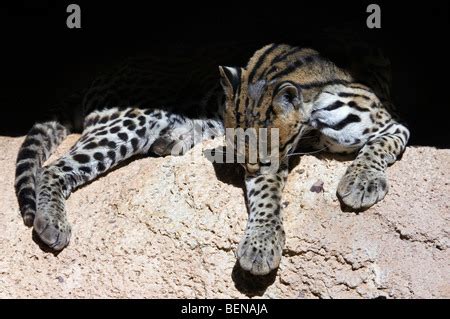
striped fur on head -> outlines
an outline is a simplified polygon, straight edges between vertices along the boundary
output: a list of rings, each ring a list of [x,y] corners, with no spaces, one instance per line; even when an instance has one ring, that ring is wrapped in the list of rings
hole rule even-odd
[[[284,45],[270,44],[257,51],[250,60],[245,69],[221,67],[222,83],[226,97],[225,128],[268,128],[270,133],[271,128],[279,128],[279,153],[281,158],[285,157],[290,150],[295,147],[310,113],[306,105],[327,82],[350,81],[351,77],[336,67],[330,62],[321,58],[317,51]],[[254,163],[253,170],[258,170]]]

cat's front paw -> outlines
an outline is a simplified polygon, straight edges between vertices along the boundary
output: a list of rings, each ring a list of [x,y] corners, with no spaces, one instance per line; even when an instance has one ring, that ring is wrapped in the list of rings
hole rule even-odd
[[[388,185],[386,175],[383,171],[373,170],[368,169],[359,171],[360,170],[353,168],[354,169],[349,169],[338,184],[337,193],[342,202],[347,206],[353,209],[358,210],[368,208],[383,199],[387,193],[388,189]]]
[[[279,266],[285,241],[285,233],[282,226],[276,226],[276,228],[267,229],[267,228],[248,230],[238,246],[237,255],[241,268],[249,272],[254,275],[266,275]]]

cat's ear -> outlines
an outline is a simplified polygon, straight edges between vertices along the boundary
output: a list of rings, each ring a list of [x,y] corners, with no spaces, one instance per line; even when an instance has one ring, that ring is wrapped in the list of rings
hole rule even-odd
[[[275,94],[273,100],[273,105],[280,110],[299,109],[302,103],[302,99],[301,90],[298,86],[291,82],[284,82],[279,85],[275,90]]]
[[[219,69],[221,77],[220,83],[227,94],[234,95],[241,81],[242,70],[241,68],[233,67],[219,66]]]

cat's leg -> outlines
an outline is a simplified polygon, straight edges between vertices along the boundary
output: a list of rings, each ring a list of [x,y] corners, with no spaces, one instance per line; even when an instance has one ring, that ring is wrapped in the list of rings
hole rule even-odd
[[[134,155],[147,152],[153,143],[159,136],[160,131],[168,127],[169,122],[167,113],[156,110],[142,110],[131,108],[120,110],[115,108],[109,110],[93,112],[87,116],[85,123],[85,130],[77,143],[73,146],[69,152],[54,162],[40,170],[37,175],[36,188],[36,213],[33,224],[34,230],[43,242],[55,250],[61,250],[69,243],[71,232],[71,228],[68,222],[65,207],[65,200],[74,189],[92,180],[101,174],[106,172],[118,164]]]
[[[407,128],[397,122],[393,121],[382,128],[381,134],[379,134],[366,143],[359,152],[356,158],[350,165],[341,179],[338,185],[337,193],[344,204],[356,210],[368,208],[384,198],[388,190],[388,181],[386,175],[386,169],[389,165],[394,163],[404,150],[409,136],[409,132]]]
[[[211,139],[218,137],[223,136],[224,132],[223,124],[223,120],[218,117],[213,117],[209,119],[197,118],[199,119],[191,119],[178,115],[175,120],[173,120],[174,123],[161,131],[160,135],[154,142],[150,150],[154,153],[161,156],[170,155],[182,155],[192,148],[195,145],[204,140]]]
[[[65,207],[65,200],[73,190],[94,179],[99,175],[105,173],[121,162],[137,154],[146,154],[150,151],[159,155],[180,155],[203,139],[219,135],[221,131],[221,122],[212,120],[191,119],[169,112],[156,109],[143,110],[135,108],[119,109],[115,108],[104,111],[97,111],[88,115],[85,122],[85,129],[79,141],[71,149],[68,153],[41,170],[37,175],[37,211],[33,223],[35,232],[47,245],[56,250],[61,250],[69,243],[71,232],[71,228],[68,222]]]
[[[279,165],[280,167],[277,172],[268,174],[246,175],[245,179],[247,203],[249,214],[245,233],[237,249],[237,257],[241,267],[255,275],[265,275],[279,266],[285,241],[285,232],[283,226],[283,219],[281,203],[281,199],[282,193],[288,173],[287,160]]]
[[[338,85],[327,87],[321,95],[317,98],[311,116],[311,125],[323,134],[322,143],[330,152],[357,152],[357,157],[349,167],[338,185],[337,194],[344,204],[356,210],[367,208],[384,198],[388,190],[388,184],[386,176],[386,168],[397,160],[404,150],[409,138],[409,131],[405,126],[397,122],[390,114],[387,107],[366,87],[358,84],[353,84],[348,86]]]
[[[64,140],[68,133],[68,128],[55,121],[48,121],[50,122],[36,123],[28,133],[19,151],[16,162],[15,185],[15,189],[18,200],[19,208],[25,225],[32,227],[36,211],[36,180],[39,172],[43,164],[60,143]]]

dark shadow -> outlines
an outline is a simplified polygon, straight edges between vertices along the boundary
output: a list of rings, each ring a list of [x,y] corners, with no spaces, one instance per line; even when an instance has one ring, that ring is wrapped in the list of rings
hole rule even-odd
[[[372,207],[357,209],[355,209],[348,206],[342,201],[341,197],[337,194],[336,195],[340,203],[340,207],[342,212],[349,213],[353,213],[357,215],[366,211]]]
[[[447,75],[448,65],[441,62],[446,60],[448,52],[441,48],[442,31],[448,29],[448,2],[429,3],[425,6],[401,6],[392,1],[380,0],[376,3],[383,8],[383,27],[379,29],[369,29],[366,24],[366,9],[370,1],[358,1],[357,5],[343,6],[339,3],[328,3],[325,9],[322,2],[294,3],[281,15],[274,15],[272,7],[239,2],[239,4],[224,3],[202,8],[205,12],[188,6],[182,10],[173,10],[169,1],[166,9],[146,8],[145,2],[131,5],[112,4],[105,6],[93,2],[83,3],[84,17],[82,30],[68,30],[65,23],[60,22],[67,7],[63,0],[52,6],[45,1],[26,1],[16,2],[7,10],[0,10],[0,24],[4,29],[3,44],[10,49],[3,51],[5,63],[1,73],[3,115],[0,119],[0,136],[23,136],[41,116],[71,93],[90,86],[91,81],[127,57],[143,52],[149,52],[153,55],[174,51],[176,45],[203,47],[210,45],[228,43],[237,51],[241,46],[236,43],[249,42],[249,37],[240,23],[229,23],[229,10],[233,11],[234,21],[246,21],[247,25],[258,25],[258,32],[253,32],[250,38],[258,48],[269,43],[282,43],[315,48],[345,68],[345,51],[361,40],[380,48],[391,61],[393,84],[392,96],[411,132],[410,145],[450,148],[445,116],[435,116],[447,110],[446,99],[432,92],[446,92],[447,81],[439,80],[439,76]],[[212,56],[217,61],[216,65],[243,66],[254,51],[249,49],[242,53],[242,62],[227,57],[223,58],[220,51]],[[415,17],[424,23],[411,23],[406,30],[398,21],[399,17]],[[30,55],[29,47],[40,47]],[[179,51],[188,58],[189,52],[183,49]],[[320,11],[321,20],[316,18]],[[273,25],[282,26],[274,29]],[[217,73],[217,66],[212,71]]]
[[[301,156],[299,155],[294,155],[296,156],[291,156],[289,159],[289,173],[291,173],[293,169],[299,166],[301,161]]]
[[[213,165],[217,179],[222,182],[245,190],[245,185],[244,180],[245,172],[242,166],[236,162],[232,163],[226,163],[224,156],[225,152],[222,146],[212,149],[208,149],[204,151],[204,155]],[[221,164],[208,155],[216,156],[217,155],[221,157]]]
[[[56,258],[62,251],[63,250],[57,250],[53,249],[43,242],[39,237],[35,230],[33,228],[32,233],[32,239],[39,247],[43,252],[53,254]]]
[[[263,296],[267,288],[273,284],[276,278],[278,268],[272,271],[268,274],[263,276],[259,276],[253,275],[249,272],[242,269],[237,260],[235,264],[232,271],[232,280],[234,281],[236,289],[248,297]]]

